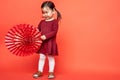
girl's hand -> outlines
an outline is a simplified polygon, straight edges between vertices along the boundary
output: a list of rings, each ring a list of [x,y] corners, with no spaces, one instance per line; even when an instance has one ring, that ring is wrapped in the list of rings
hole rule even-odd
[[[41,37],[42,40],[45,40],[46,38],[45,34],[44,36],[43,34]]]

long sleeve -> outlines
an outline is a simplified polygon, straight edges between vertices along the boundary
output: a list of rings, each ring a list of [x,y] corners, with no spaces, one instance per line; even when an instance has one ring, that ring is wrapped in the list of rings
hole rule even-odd
[[[58,21],[55,21],[52,27],[52,31],[46,34],[43,34],[46,36],[46,40],[51,38],[55,36],[56,36],[58,29]]]
[[[41,25],[42,21],[40,21],[40,23],[38,25],[38,29],[41,33]]]

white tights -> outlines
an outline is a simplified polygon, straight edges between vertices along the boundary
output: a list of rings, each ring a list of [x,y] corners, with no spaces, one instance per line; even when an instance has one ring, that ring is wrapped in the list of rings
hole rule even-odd
[[[38,70],[42,72],[43,72],[44,64],[45,64],[46,56],[44,54],[40,54],[40,57],[38,66]],[[55,62],[55,60],[53,56],[48,56],[49,66],[49,72],[54,72]]]

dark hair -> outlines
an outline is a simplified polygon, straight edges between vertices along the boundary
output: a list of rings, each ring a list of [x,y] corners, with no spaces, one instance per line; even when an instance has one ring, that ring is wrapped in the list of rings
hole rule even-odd
[[[51,1],[46,1],[42,3],[41,8],[45,7],[46,6],[53,10],[55,10],[57,13],[57,18],[58,22],[62,17],[61,14],[55,7],[54,3]]]

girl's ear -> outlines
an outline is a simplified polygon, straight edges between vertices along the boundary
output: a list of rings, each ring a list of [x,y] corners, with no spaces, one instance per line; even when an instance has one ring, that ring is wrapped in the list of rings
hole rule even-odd
[[[53,14],[55,14],[55,9],[53,9]]]

